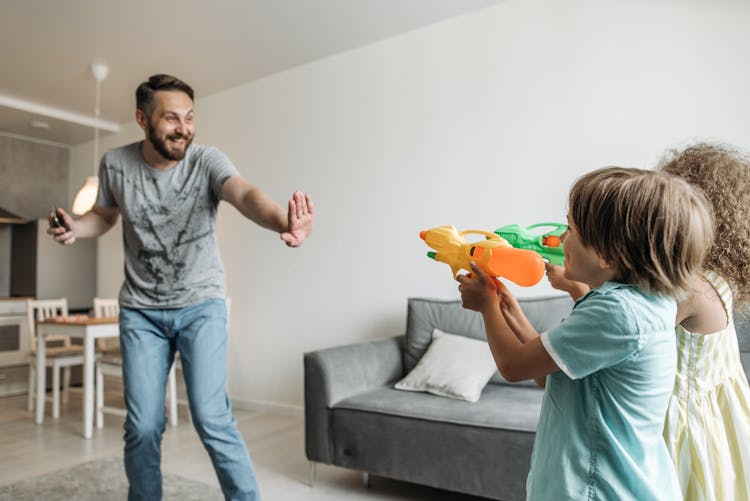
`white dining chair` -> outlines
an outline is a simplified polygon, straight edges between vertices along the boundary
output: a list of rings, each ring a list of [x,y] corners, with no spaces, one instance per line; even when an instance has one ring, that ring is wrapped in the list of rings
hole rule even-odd
[[[118,339],[114,337],[109,339],[101,339],[97,341],[108,341],[97,345],[96,380],[95,384],[96,390],[96,428],[103,428],[103,413],[125,416],[127,411],[123,408],[105,405],[104,397],[105,393],[105,381],[104,376],[116,377],[122,379],[122,358]],[[177,403],[176,362],[169,371],[167,383],[167,401],[170,425],[174,427],[178,425]],[[117,299],[100,298],[96,297],[94,301],[94,317],[115,317],[119,315],[119,305]]]
[[[114,318],[119,316],[119,301],[115,298],[105,298],[95,297],[93,300],[93,311],[94,317],[100,318],[105,317]],[[98,353],[119,353],[120,349],[119,338],[115,337],[104,337],[96,340],[96,349]]]
[[[62,386],[63,390],[63,401],[67,403],[70,386],[71,367],[84,364],[83,348],[78,345],[73,345],[69,336],[46,336],[46,367],[52,368],[52,390],[53,418],[59,418],[60,412],[60,374],[63,370]],[[68,315],[67,298],[46,300],[27,300],[27,314],[28,330],[30,337],[31,352],[29,362],[28,411],[33,412],[35,403],[37,338],[36,331],[37,322],[56,317]]]

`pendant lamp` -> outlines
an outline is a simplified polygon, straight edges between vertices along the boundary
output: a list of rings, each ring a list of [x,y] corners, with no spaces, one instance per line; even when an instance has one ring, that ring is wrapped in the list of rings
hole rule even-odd
[[[95,174],[98,172],[99,152],[99,130],[98,123],[100,115],[100,106],[101,84],[104,79],[108,76],[109,69],[107,65],[103,64],[91,64],[91,73],[96,82],[96,99],[95,106],[94,139],[93,168]],[[95,175],[87,178],[84,184],[78,192],[74,200],[72,210],[73,214],[77,215],[81,215],[89,211],[93,206],[96,200],[98,189],[98,177]]]

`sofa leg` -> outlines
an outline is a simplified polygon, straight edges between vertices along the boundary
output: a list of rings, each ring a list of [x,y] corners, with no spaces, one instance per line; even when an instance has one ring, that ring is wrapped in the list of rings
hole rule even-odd
[[[363,484],[365,488],[371,488],[371,480],[370,475],[367,471],[362,473],[362,478]]]
[[[315,462],[311,461],[309,461],[309,486],[312,487],[314,486],[314,483],[316,471],[316,466]]]

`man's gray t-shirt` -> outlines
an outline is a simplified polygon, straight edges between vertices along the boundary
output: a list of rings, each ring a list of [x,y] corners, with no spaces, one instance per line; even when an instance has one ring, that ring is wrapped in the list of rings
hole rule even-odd
[[[108,151],[102,159],[99,171],[99,189],[97,204],[104,207],[119,208],[123,223],[123,236],[125,260],[125,279],[119,297],[122,306],[134,308],[177,308],[197,304],[209,299],[225,297],[225,276],[219,253],[215,230],[216,214],[223,184],[229,177],[238,174],[237,169],[219,149],[192,144],[188,147],[185,157],[173,167],[166,170],[159,170],[152,167],[143,159],[141,151],[142,141]]]

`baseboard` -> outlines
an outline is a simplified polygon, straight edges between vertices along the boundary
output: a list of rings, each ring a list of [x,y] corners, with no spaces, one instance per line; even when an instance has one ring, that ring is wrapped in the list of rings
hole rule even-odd
[[[269,411],[301,418],[304,418],[304,408],[301,406],[251,399],[235,398],[230,398],[233,408],[243,410],[260,412],[261,411]]]

